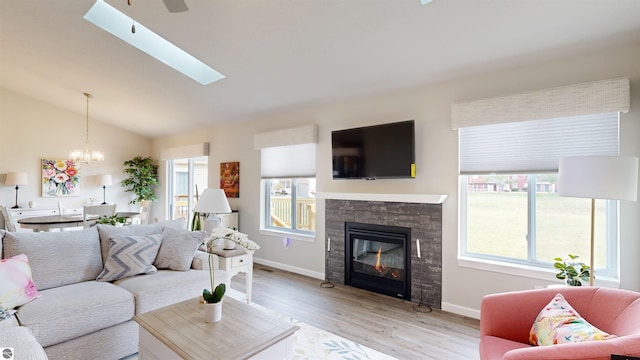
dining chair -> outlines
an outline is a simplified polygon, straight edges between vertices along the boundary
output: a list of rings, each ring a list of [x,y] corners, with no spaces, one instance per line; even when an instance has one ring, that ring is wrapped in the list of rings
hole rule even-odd
[[[3,206],[0,206],[0,212],[4,221],[4,226],[3,226],[6,231],[15,232],[16,232],[16,227],[11,214],[10,210]]]
[[[151,200],[144,200],[140,202],[140,213],[139,220],[140,224],[148,224],[148,220],[150,215],[151,210],[152,202]]]
[[[59,215],[74,215],[72,214],[82,215],[83,208],[84,204],[82,200],[73,200],[69,201],[58,201],[58,207]]]
[[[116,212],[116,203],[111,205],[87,205],[83,206],[83,220],[84,228],[88,228],[95,223],[94,219],[87,217],[96,216],[100,217],[105,216],[113,216]]]

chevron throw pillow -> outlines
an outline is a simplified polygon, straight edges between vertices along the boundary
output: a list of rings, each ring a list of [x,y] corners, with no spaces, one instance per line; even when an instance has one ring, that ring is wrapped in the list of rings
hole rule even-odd
[[[154,234],[152,235],[130,236],[114,236],[110,237],[109,252],[103,271],[98,276],[96,281],[112,281],[141,274],[146,274],[155,273],[157,270],[153,263],[158,253],[163,238],[163,234]]]

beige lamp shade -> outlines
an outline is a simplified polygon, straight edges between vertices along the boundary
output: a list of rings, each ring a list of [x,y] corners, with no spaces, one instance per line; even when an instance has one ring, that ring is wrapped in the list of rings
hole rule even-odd
[[[5,185],[26,185],[28,184],[28,180],[27,173],[25,172],[8,172],[5,181]]]
[[[561,196],[597,199],[620,200],[637,201],[638,173],[638,157],[608,156],[577,156],[561,158],[559,164],[559,195]]]
[[[108,186],[112,185],[112,175],[98,175],[97,180],[97,184],[100,186]]]
[[[196,205],[193,210],[200,213],[211,213],[215,214],[224,213],[231,213],[232,211],[229,205],[226,195],[222,189],[205,189],[203,193],[200,197]]]

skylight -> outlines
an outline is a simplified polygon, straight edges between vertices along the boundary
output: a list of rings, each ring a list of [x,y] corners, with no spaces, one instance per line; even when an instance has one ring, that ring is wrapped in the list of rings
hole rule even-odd
[[[132,33],[131,28],[134,20],[108,4],[103,0],[97,0],[91,8],[85,15],[84,19],[90,22],[126,42],[203,85],[207,85],[224,78],[225,76],[147,28],[136,21],[136,32]]]

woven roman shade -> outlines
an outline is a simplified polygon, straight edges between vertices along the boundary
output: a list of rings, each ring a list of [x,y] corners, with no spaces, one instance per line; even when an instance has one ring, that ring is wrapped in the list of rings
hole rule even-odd
[[[495,98],[456,103],[452,105],[451,127],[457,129],[465,127],[513,122],[548,119],[607,113],[628,112],[630,104],[630,83],[628,78],[617,78],[528,92]]]
[[[196,144],[177,147],[167,148],[161,150],[161,160],[172,160],[190,158],[205,156],[209,156],[209,143],[209,142]]]

